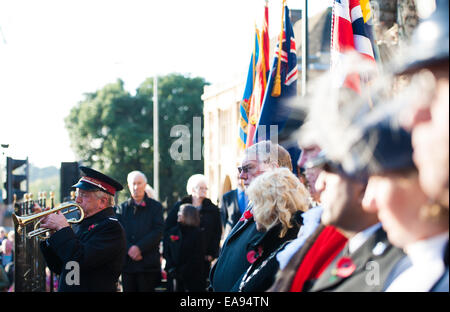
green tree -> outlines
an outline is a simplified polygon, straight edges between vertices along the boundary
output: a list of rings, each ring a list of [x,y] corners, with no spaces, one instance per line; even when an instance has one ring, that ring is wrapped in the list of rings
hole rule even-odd
[[[153,78],[148,78],[137,88],[135,97],[126,91],[122,80],[118,80],[93,93],[85,93],[85,99],[72,108],[65,120],[71,141],[71,145],[74,151],[83,164],[97,169],[113,177],[126,186],[126,175],[132,170],[141,170],[146,174],[150,184],[153,184]],[[170,208],[178,199],[186,193],[185,185],[190,175],[203,172],[203,160],[192,160],[176,161],[171,158],[169,151],[172,144],[177,138],[170,137],[170,129],[176,125],[185,125],[192,131],[193,117],[201,117],[203,109],[201,97],[205,83],[204,78],[190,78],[175,73],[158,78],[160,177],[160,200]],[[126,191],[121,193],[119,200],[123,200],[130,194]]]
[[[206,81],[202,78],[193,78],[187,77],[177,74],[172,74],[158,78],[159,131],[160,171],[160,197],[162,201],[167,201],[167,207],[172,207],[175,201],[186,194],[186,184],[189,177],[194,174],[204,172],[204,165],[203,160],[182,160],[173,160],[170,154],[170,149],[177,137],[170,137],[172,127],[179,125],[183,125],[190,129],[192,135],[194,117],[202,117],[203,113],[203,104],[201,97]],[[153,78],[149,78],[142,83],[137,91],[136,98],[153,98]],[[191,157],[192,155],[192,140],[190,143]],[[150,176],[153,180],[153,171]]]

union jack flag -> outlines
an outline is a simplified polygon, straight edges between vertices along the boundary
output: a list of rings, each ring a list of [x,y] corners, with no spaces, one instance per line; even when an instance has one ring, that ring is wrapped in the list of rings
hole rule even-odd
[[[273,139],[283,128],[291,111],[291,109],[286,102],[286,100],[297,95],[297,84],[298,72],[297,65],[296,46],[293,29],[289,16],[289,10],[283,1],[284,9],[284,19],[283,28],[280,35],[282,44],[278,44],[276,50],[272,67],[269,76],[269,80],[266,88],[260,115],[254,139],[254,142],[257,142],[268,139]]]
[[[344,55],[353,52],[357,52],[364,58],[371,62],[378,60],[378,52],[373,37],[372,12],[369,0],[334,0],[331,35],[331,71],[335,73],[338,82],[338,86],[347,86],[360,94],[361,88],[361,80],[358,74],[354,74],[342,75],[343,71],[341,66]]]

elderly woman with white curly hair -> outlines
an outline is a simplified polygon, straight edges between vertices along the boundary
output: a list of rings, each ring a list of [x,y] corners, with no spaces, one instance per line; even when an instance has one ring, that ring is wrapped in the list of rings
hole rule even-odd
[[[275,256],[290,241],[296,238],[301,222],[299,217],[301,213],[307,210],[309,206],[309,194],[305,187],[289,169],[285,168],[279,168],[266,172],[255,179],[249,187],[247,191],[249,199],[253,204],[253,208],[252,213],[258,230],[265,233],[258,241],[252,243],[252,250],[247,254],[247,258],[252,264],[244,275],[237,282],[232,291],[253,292],[265,291],[270,288],[275,280],[275,275],[278,269],[278,262]]]
[[[204,277],[206,283],[211,263],[214,259],[218,257],[222,232],[222,225],[220,212],[218,207],[207,198],[207,193],[208,189],[207,185],[207,181],[204,175],[200,174],[195,174],[190,177],[187,182],[187,190],[188,196],[184,197],[181,201],[177,202],[169,212],[165,225],[165,234],[177,224],[177,216],[181,205],[186,204],[190,204],[194,206],[199,210],[200,216],[200,229],[202,230],[205,240],[204,240],[206,249]]]

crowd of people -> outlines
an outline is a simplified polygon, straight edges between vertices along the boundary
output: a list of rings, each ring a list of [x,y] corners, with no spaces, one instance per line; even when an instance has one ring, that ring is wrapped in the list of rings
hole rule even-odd
[[[373,98],[371,93],[357,94],[344,88],[337,91],[335,100],[329,98],[323,106],[312,107],[299,131],[298,144],[302,152],[294,175],[290,155],[284,147],[270,141],[261,141],[247,148],[238,169],[241,187],[223,195],[217,207],[207,196],[208,188],[206,178],[200,174],[193,175],[187,182],[187,196],[175,204],[164,220],[162,206],[149,191],[145,174],[139,171],[130,172],[127,179],[131,197],[119,205],[114,204],[114,194],[123,188],[117,181],[90,168],[79,167],[85,174],[75,186],[77,190],[76,202],[84,208],[86,218],[74,231],[61,214],[51,214],[42,219],[41,225],[54,231],[49,239],[41,243],[41,249],[50,269],[60,275],[59,291],[116,291],[120,275],[123,292],[156,291],[164,278],[166,291],[185,292],[292,292],[355,291],[378,292],[414,291],[418,292],[449,291],[448,237],[449,233],[449,88],[448,1],[443,1],[429,18],[420,23],[410,49],[411,55],[389,73],[394,80],[402,77],[411,84],[419,78],[426,77],[427,90],[421,90],[420,85],[412,85],[422,96],[405,100],[394,95],[388,104]],[[10,260],[11,248],[2,243],[2,265]],[[73,279],[73,266],[67,265],[75,261],[79,266],[80,277]],[[432,25],[438,27],[437,36],[431,38],[426,32]],[[425,53],[416,53],[426,44],[434,49]]]
[[[5,227],[0,227],[0,291],[8,291],[12,287],[14,278],[14,231],[7,231]]]

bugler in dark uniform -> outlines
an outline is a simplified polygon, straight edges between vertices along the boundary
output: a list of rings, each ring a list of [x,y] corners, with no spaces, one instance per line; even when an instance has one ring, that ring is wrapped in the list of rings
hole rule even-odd
[[[122,268],[126,253],[126,247],[125,232],[115,216],[113,208],[112,196],[123,188],[118,182],[107,176],[90,168],[79,166],[85,174],[74,187],[78,192],[76,201],[83,209],[86,216],[75,231],[69,226],[65,225],[63,219],[59,226],[55,225],[59,214],[51,214],[43,219],[42,225],[57,230],[49,239],[41,243],[41,250],[50,269],[60,275],[58,292],[113,292],[117,290],[117,282]],[[97,190],[106,193],[104,197],[96,196]]]

